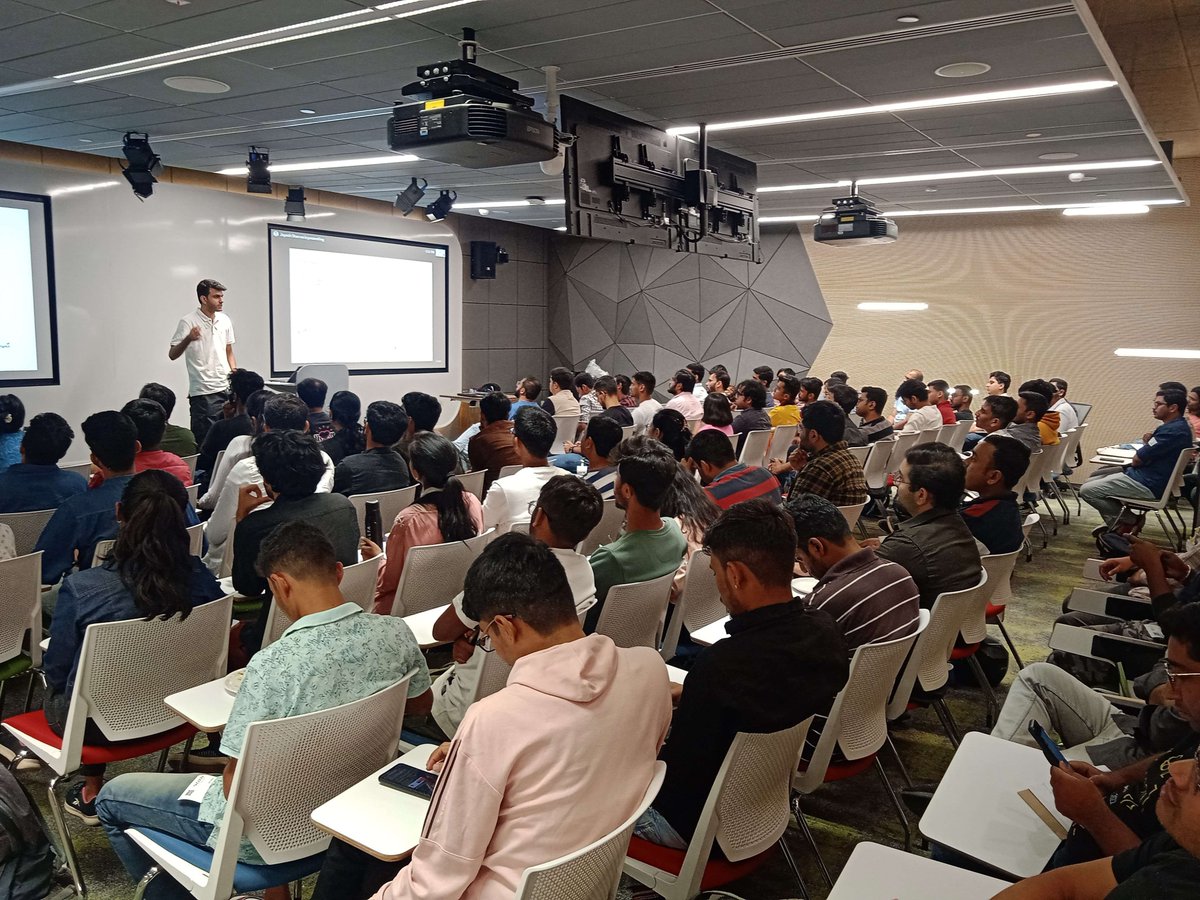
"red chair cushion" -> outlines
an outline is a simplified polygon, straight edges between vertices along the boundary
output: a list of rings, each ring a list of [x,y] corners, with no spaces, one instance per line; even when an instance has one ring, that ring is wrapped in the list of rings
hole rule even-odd
[[[970,645],[954,648],[951,655],[951,661],[955,661],[969,658],[975,654],[981,645],[980,643],[975,643]]]
[[[184,741],[196,733],[196,728],[186,723],[166,732],[135,740],[96,745],[83,744],[81,755],[81,764],[104,764],[128,760],[159,751]],[[3,723],[39,742],[61,749],[63,739],[51,729],[43,711],[38,710],[5,719]]]
[[[852,761],[834,760],[829,763],[824,779],[825,783],[842,780],[855,776],[871,767],[875,758],[875,753],[864,758]],[[807,769],[807,763],[802,760],[800,766],[801,771]]]
[[[736,863],[723,859],[719,854],[719,849],[714,845],[713,855],[706,865],[701,884],[701,892],[715,889],[745,876],[759,868],[774,852],[774,847],[758,855]],[[678,874],[684,862],[686,851],[665,847],[640,838],[635,835],[631,839],[627,854],[631,858],[671,873]]]
[[[986,614],[989,620],[993,618],[1004,614],[1007,605],[994,605],[989,603],[987,607]]]

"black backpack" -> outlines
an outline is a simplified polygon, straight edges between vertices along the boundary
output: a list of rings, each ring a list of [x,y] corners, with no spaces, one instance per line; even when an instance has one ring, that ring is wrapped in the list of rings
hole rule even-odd
[[[56,870],[55,852],[46,835],[40,813],[23,787],[8,769],[0,767],[0,900],[42,900],[51,892],[53,876]]]

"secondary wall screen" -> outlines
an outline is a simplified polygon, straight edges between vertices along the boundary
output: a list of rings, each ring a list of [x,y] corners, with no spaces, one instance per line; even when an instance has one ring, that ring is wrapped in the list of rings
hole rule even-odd
[[[49,197],[0,191],[0,271],[4,278],[4,288],[0,292],[0,385],[58,384],[53,270]]]
[[[448,246],[273,225],[269,227],[272,369],[276,376],[288,374],[301,365],[343,363],[355,374],[447,371]]]

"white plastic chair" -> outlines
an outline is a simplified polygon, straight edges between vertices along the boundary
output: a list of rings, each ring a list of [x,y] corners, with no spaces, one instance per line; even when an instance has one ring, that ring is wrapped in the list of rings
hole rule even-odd
[[[993,597],[1002,585],[1007,585],[1021,549],[1019,549],[1009,553],[983,555],[980,562],[986,574],[985,583],[978,589],[960,628],[960,634],[964,645],[979,645],[987,636],[988,610]],[[994,721],[993,716],[999,714],[999,703],[994,690],[988,681],[975,653],[964,656],[960,650],[959,659],[965,658],[985,698],[989,725]]]
[[[861,466],[865,464],[871,450],[871,445],[859,446],[848,447],[849,452],[856,458]]]
[[[9,526],[13,532],[16,553],[21,556],[33,552],[39,538],[46,525],[55,512],[55,508],[19,513],[8,513],[0,514],[0,524]]]
[[[399,512],[410,505],[415,501],[419,485],[413,484],[408,487],[391,491],[357,494],[348,497],[355,509],[361,535],[365,533],[366,502],[373,500],[380,501],[380,514],[384,536],[388,533]]]
[[[194,454],[186,457],[181,457],[182,461],[187,465],[192,476],[194,477],[196,469],[196,465],[198,458],[198,454]]]
[[[610,637],[618,647],[652,647],[657,651],[662,641],[665,615],[675,571],[643,582],[616,585],[610,588],[599,615],[595,631]]]
[[[865,499],[863,503],[854,505],[837,507],[845,519],[849,528],[853,530],[858,522],[862,513],[870,501]]]
[[[1007,605],[1012,602],[1011,576],[1017,559],[1021,552],[1020,548],[1008,554],[983,556],[981,560],[988,571],[988,602],[985,610],[986,624],[993,624],[998,627],[1016,662],[1019,669],[1023,668],[1023,663],[1010,636],[1004,626]]]
[[[626,440],[634,436],[636,426],[632,425],[622,426],[622,441]]]
[[[185,740],[189,746],[196,731],[163,704],[164,697],[211,681],[225,672],[233,596],[228,596],[194,607],[186,619],[131,620],[89,625],[85,632],[62,738],[52,737],[42,710],[6,719],[3,726],[19,740],[23,748],[17,759],[34,754],[54,773],[47,787],[51,812],[60,837],[60,845],[80,897],[87,891],[66,823],[57,787],[84,762],[85,728],[90,718],[109,742],[127,742],[119,750],[125,760],[160,751],[159,772],[164,768],[169,747]]]
[[[686,424],[689,430],[693,435],[697,433],[703,424],[702,417],[697,417],[693,418],[686,418]]]
[[[637,808],[628,819],[608,834],[579,850],[555,860],[526,869],[518,886],[514,900],[612,900],[616,897],[627,848],[636,823],[651,805],[665,778],[666,764],[660,761],[655,764],[653,775]]]
[[[807,892],[783,836],[790,820],[789,785],[811,722],[810,717],[792,728],[772,733],[739,733],[735,735],[711,788],[677,873],[660,868],[633,856],[647,843],[635,837],[624,863],[624,874],[651,888],[665,900],[689,900],[698,896],[715,842],[729,862],[743,862],[764,853],[777,842],[805,897]]]
[[[797,432],[798,426],[793,425],[777,426],[773,431],[771,440],[765,455],[767,461],[778,458],[786,459],[790,446]]]
[[[448,604],[462,591],[467,571],[495,533],[494,527],[468,540],[441,544],[417,546],[409,548],[399,580],[391,613],[396,616],[408,616]]]
[[[615,499],[610,498],[604,501],[602,515],[600,521],[580,544],[577,549],[580,554],[588,556],[603,544],[611,543],[619,537],[624,527],[625,517],[625,511],[617,507]]]
[[[1187,468],[1195,455],[1195,449],[1189,446],[1180,452],[1167,485],[1160,497],[1154,500],[1118,497],[1111,498],[1122,503],[1121,516],[1127,511],[1142,514],[1154,512],[1164,534],[1168,534],[1167,526],[1163,522],[1164,513],[1170,526],[1170,536],[1177,549],[1182,550],[1187,534],[1187,527],[1179,528],[1171,517],[1169,504],[1182,487]]]
[[[556,426],[556,436],[549,454],[554,455],[563,453],[565,443],[574,441],[579,423],[579,415],[553,415]]]
[[[957,452],[961,454],[965,441],[966,437],[974,423],[972,418],[956,422],[951,431],[944,442]]]
[[[282,885],[318,871],[331,837],[311,822],[312,811],[373,773],[395,756],[412,671],[397,683],[360,700],[305,715],[254,722],[247,727],[243,750],[228,793],[225,816],[217,828],[216,848],[198,847],[149,828],[129,828],[125,832],[155,863],[138,885],[135,900],[140,900],[150,880],[165,872],[199,900],[225,900],[235,893],[267,887],[266,880]],[[238,848],[243,837],[249,840],[267,865],[251,866],[237,862]]]
[[[4,690],[9,680],[27,670],[30,676],[23,710],[28,712],[34,681],[33,670],[40,669],[42,661],[41,568],[42,551],[0,561],[0,662],[7,664],[22,659],[28,659],[28,665],[23,668],[16,666],[4,681],[0,682],[0,709],[3,704]],[[28,651],[24,650],[28,638]]]
[[[380,558],[374,558],[344,567],[340,589],[344,599],[357,605],[365,611],[371,611],[377,581]],[[294,621],[281,609],[276,601],[272,599],[267,615],[261,646],[265,647],[279,639],[286,630]]]
[[[701,549],[694,552],[688,565],[682,591],[671,611],[670,619],[660,652],[665,662],[675,657],[683,625],[687,627],[690,632],[725,617],[728,613],[721,601],[714,574],[711,568],[709,553]]]
[[[511,464],[513,465],[502,466],[498,473],[498,478],[503,478],[516,473],[518,471],[524,467],[519,464]]]
[[[897,441],[894,439],[878,440],[869,445],[869,453],[863,468],[864,476],[869,491],[880,491],[887,487],[887,476],[891,470],[889,466]]]
[[[204,533],[204,527],[203,522],[193,526],[188,526],[186,530],[189,538],[189,553],[194,556],[202,556]],[[92,566],[97,566],[107,557],[115,543],[115,539],[105,539],[97,542],[93,553]]]
[[[771,441],[773,431],[766,429],[746,432],[744,441],[738,458],[741,463],[754,466],[762,466],[765,460],[768,447]]]
[[[465,491],[475,495],[479,500],[483,501],[484,491],[484,484],[487,472],[486,468],[469,472],[462,475],[456,476]]]
[[[184,487],[188,497],[188,504],[195,510],[199,496],[199,486],[196,482],[192,484]]]
[[[59,468],[64,471],[73,472],[81,475],[85,478],[90,479],[92,468],[91,460],[82,462],[66,464],[59,464]]]
[[[878,757],[878,753],[888,741],[886,712],[889,694],[911,648],[927,626],[929,616],[921,615],[915,632],[901,638],[858,646],[851,659],[848,680],[836,697],[809,758],[794,775],[791,786],[797,795],[810,795],[828,780],[835,747],[841,751],[843,762],[834,763],[836,768],[853,768],[855,774],[872,762],[896,811],[905,835],[906,849],[910,848],[911,840],[907,818]],[[793,801],[793,811],[828,880],[832,882],[809,828],[797,796]]]

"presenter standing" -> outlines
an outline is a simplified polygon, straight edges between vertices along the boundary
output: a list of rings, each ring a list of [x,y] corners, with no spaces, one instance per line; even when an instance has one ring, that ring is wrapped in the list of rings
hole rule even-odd
[[[174,360],[184,355],[188,373],[189,387],[190,426],[197,443],[201,444],[208,429],[221,415],[227,395],[229,373],[236,368],[233,346],[235,338],[231,319],[222,312],[225,286],[215,280],[205,279],[197,284],[198,308],[180,319],[169,349],[169,359]]]

